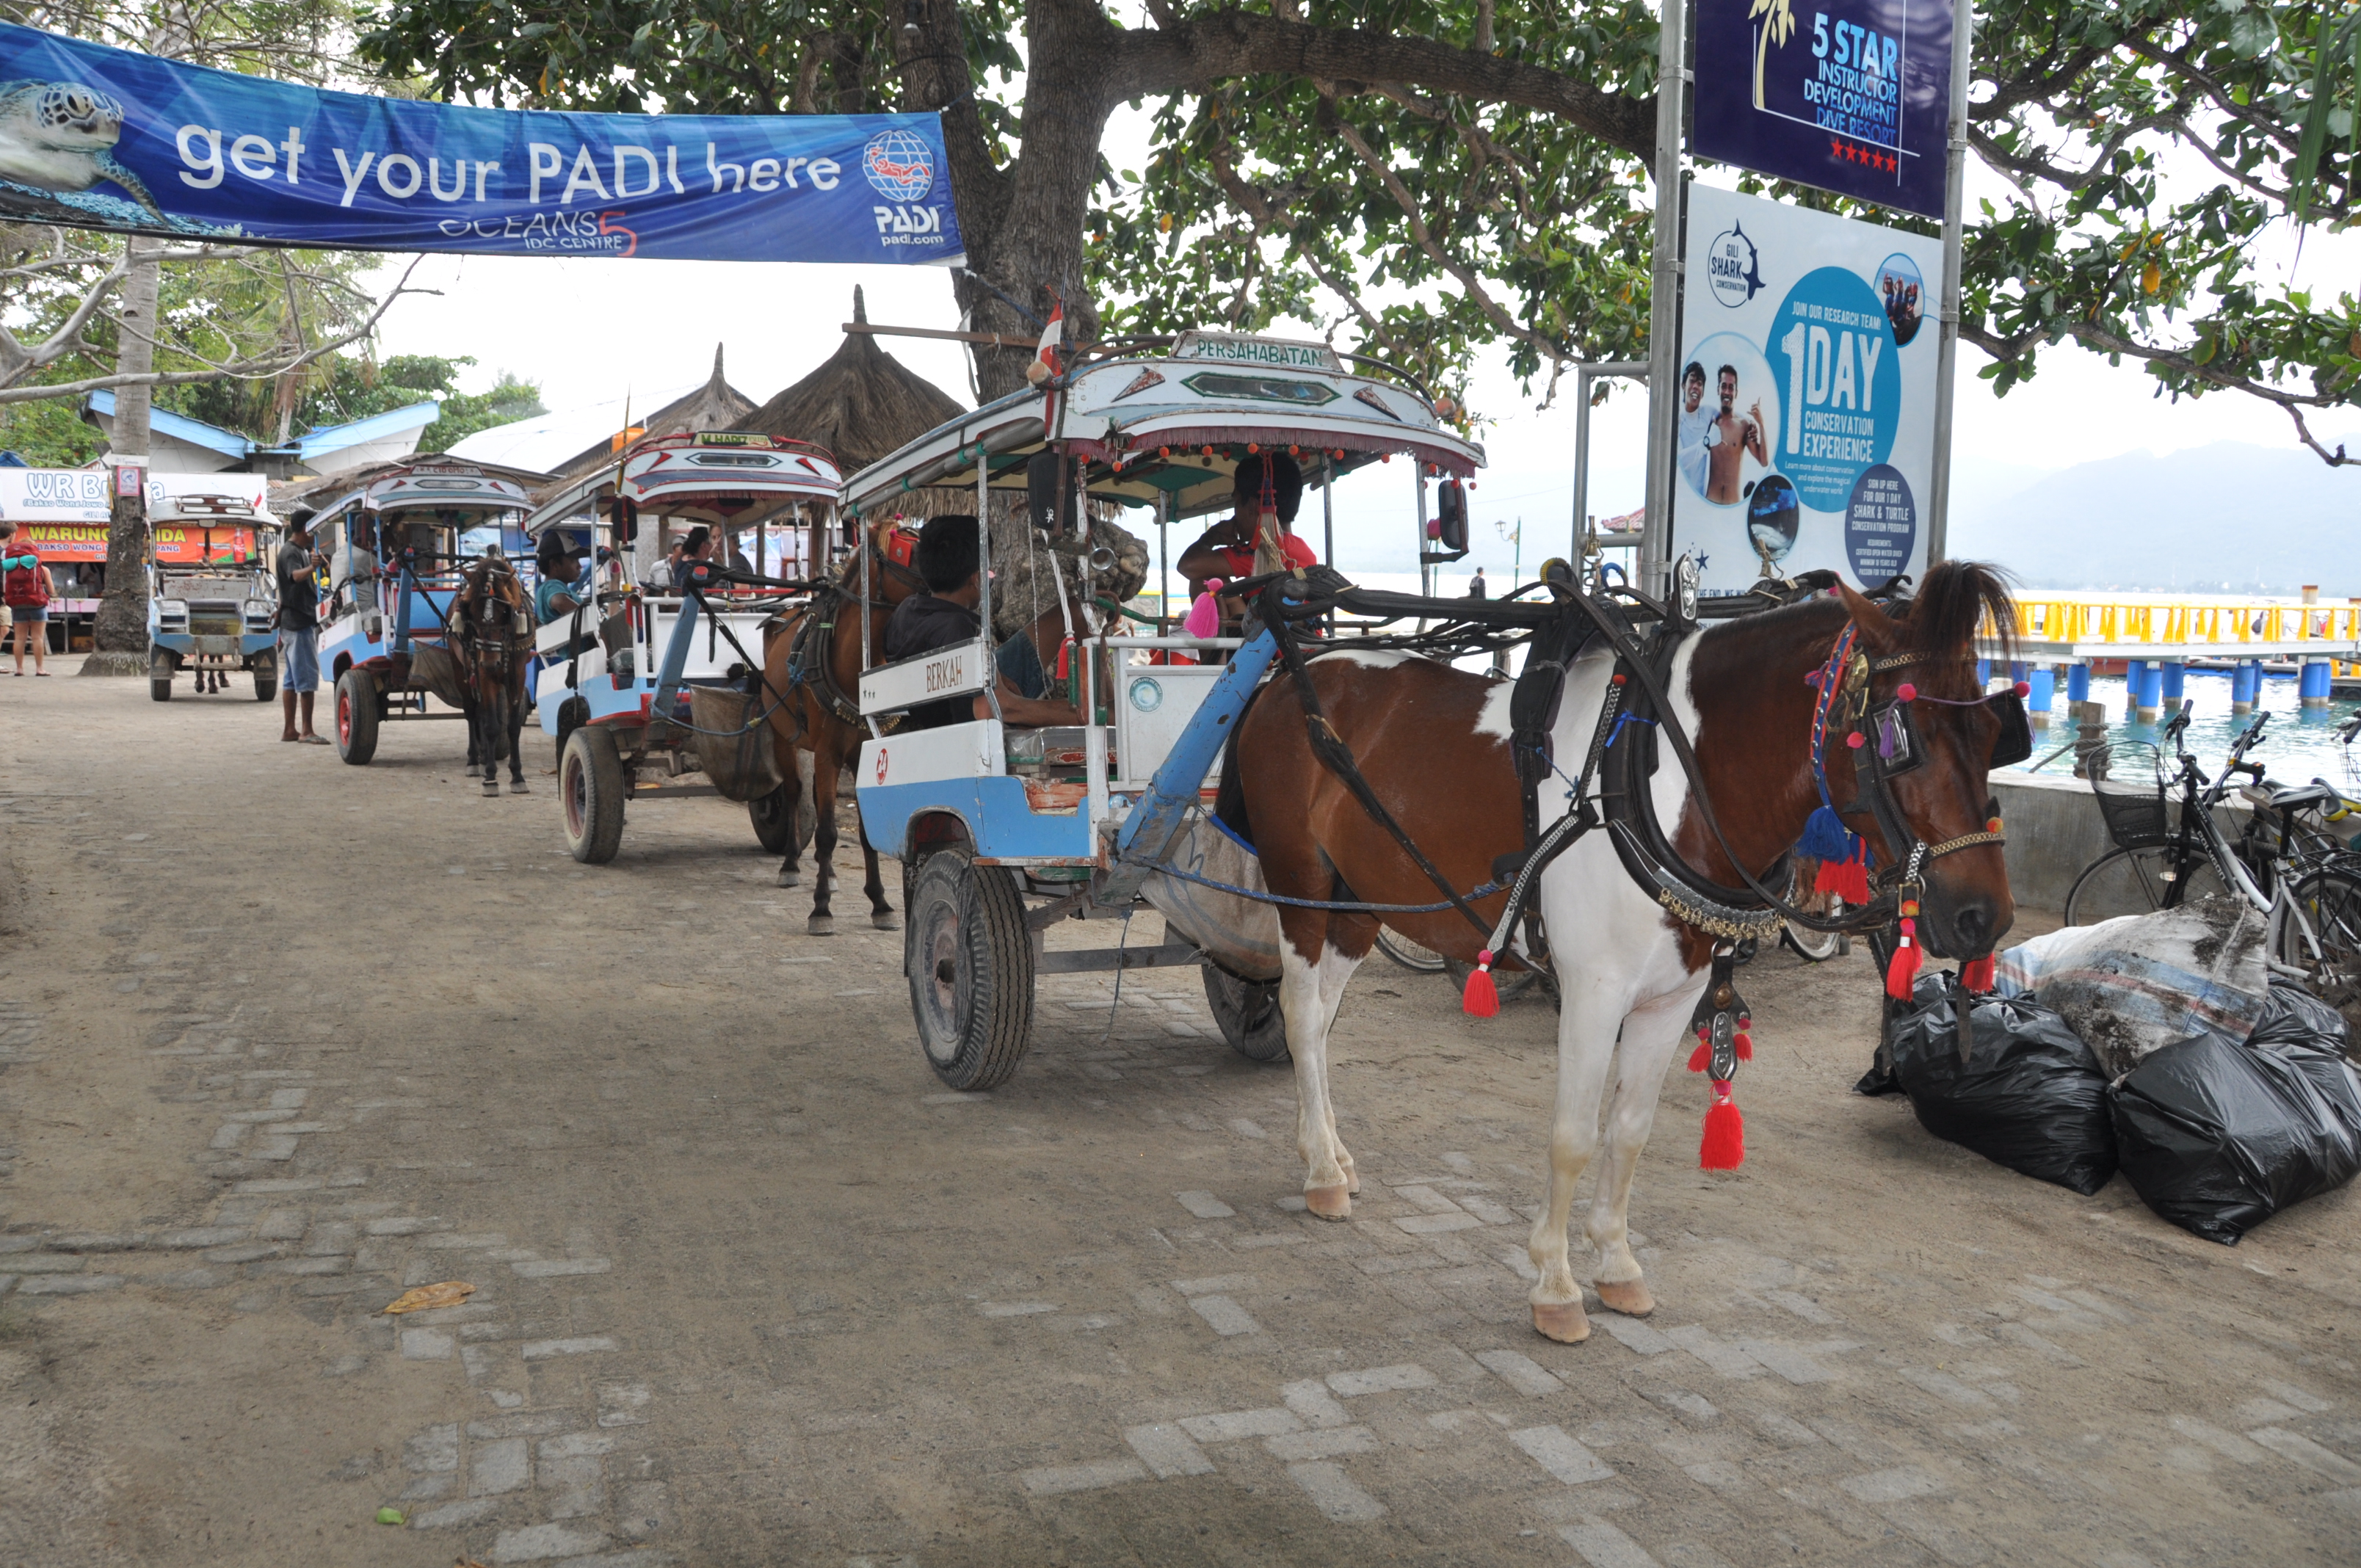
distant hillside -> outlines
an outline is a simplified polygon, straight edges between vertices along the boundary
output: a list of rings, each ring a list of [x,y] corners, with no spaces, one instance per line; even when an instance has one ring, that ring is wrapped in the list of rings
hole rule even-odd
[[[2361,469],[2331,469],[2305,449],[2224,442],[2160,457],[2138,453],[2097,460],[2048,475],[2021,488],[1977,482],[1974,457],[1962,451],[1949,538],[1950,554],[2002,563],[2032,587],[2117,590],[2296,593],[2303,584],[2319,584],[2325,598],[2361,595]]]

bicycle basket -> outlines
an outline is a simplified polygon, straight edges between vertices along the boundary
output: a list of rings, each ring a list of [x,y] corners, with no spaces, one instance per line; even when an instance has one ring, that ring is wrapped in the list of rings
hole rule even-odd
[[[2136,747],[2151,754],[2150,780],[2136,782],[2125,779],[2092,780],[2092,786],[2106,830],[2113,842],[2120,848],[2130,849],[2163,844],[2169,837],[2167,801],[2159,755],[2153,747]]]

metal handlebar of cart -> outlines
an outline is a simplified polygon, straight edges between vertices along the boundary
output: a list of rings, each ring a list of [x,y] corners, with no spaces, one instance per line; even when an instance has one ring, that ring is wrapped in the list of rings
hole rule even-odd
[[[1336,474],[1402,455],[1454,487],[1484,463],[1482,448],[1446,427],[1425,393],[1392,378],[1352,372],[1323,345],[1192,332],[1159,356],[1088,359],[1038,390],[1014,394],[942,426],[848,481],[847,510],[873,514],[920,487],[972,488],[981,519],[1021,490],[1038,540],[1073,560],[1081,591],[1067,603],[1083,725],[1039,729],[1012,728],[999,715],[992,626],[990,526],[983,528],[983,638],[862,672],[857,703],[871,729],[858,765],[861,821],[873,847],[903,861],[906,916],[905,965],[919,1040],[932,1069],[955,1089],[989,1089],[1013,1074],[1030,1036],[1038,974],[1196,965],[1229,1044],[1257,1060],[1287,1051],[1277,997],[1278,924],[1271,905],[1203,885],[1262,891],[1258,861],[1210,817],[1210,785],[1224,740],[1277,653],[1273,638],[1123,637],[1093,601],[1087,500],[1154,508],[1159,525],[1228,510],[1236,465],[1257,452],[1289,453],[1323,489]],[[1151,904],[1167,916],[1162,944],[1051,951],[1044,937],[1060,920],[1122,918]],[[923,703],[981,695],[993,718],[886,734],[878,720]],[[1160,871],[1185,861],[1196,882]]]
[[[526,521],[529,534],[578,525],[582,509],[610,485],[614,499],[607,518],[591,522],[590,582],[577,609],[539,628],[536,696],[541,725],[557,744],[566,843],[576,861],[605,864],[619,851],[627,800],[713,795],[745,804],[762,847],[774,854],[812,837],[808,806],[792,821],[768,716],[778,699],[762,683],[763,628],[805,584],[706,562],[686,563],[680,580],[649,584],[634,567],[634,543],[660,543],[668,521],[704,525],[719,535],[763,526],[783,513],[810,512],[816,543],[833,531],[841,476],[833,456],[812,444],[757,433],[710,432],[648,438],[628,447],[617,467],[558,492]]]

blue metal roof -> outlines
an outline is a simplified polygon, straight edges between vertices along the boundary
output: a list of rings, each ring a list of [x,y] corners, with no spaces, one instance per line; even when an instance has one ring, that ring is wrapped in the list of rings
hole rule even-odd
[[[244,458],[256,449],[257,444],[245,435],[215,427],[158,407],[150,411],[151,429],[154,433],[217,452],[233,458]],[[115,413],[115,393],[108,389],[88,393],[85,407],[92,411],[112,419]]]
[[[411,429],[422,429],[440,419],[440,402],[431,400],[345,424],[321,428],[295,439],[291,444],[304,461]],[[242,459],[270,447],[246,436],[159,408],[151,410],[151,429],[155,433]],[[87,395],[85,408],[111,419],[115,414],[115,393],[104,389]]]
[[[406,430],[425,428],[440,418],[440,401],[428,400],[342,425],[317,429],[297,439],[292,444],[304,459],[361,444]]]

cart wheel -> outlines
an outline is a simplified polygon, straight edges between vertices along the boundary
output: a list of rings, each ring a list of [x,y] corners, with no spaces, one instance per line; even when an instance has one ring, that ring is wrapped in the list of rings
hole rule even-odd
[[[927,856],[906,897],[906,961],[915,1021],[928,1064],[945,1083],[960,1091],[989,1091],[1013,1075],[1030,1036],[1035,990],[1034,956],[1014,874],[1004,867],[978,867],[966,849],[946,848]]]
[[[559,792],[563,805],[567,848],[574,859],[582,863],[603,864],[611,861],[620,848],[627,780],[612,735],[603,729],[587,726],[576,729],[568,737],[561,757]]]
[[[334,694],[335,740],[341,759],[350,765],[365,765],[372,760],[378,742],[380,719],[380,704],[374,679],[359,667],[347,669],[336,681]]]
[[[791,822],[785,800],[786,786],[783,784],[775,791],[748,803],[749,815],[762,849],[773,854],[785,854],[792,847],[798,857],[810,843],[814,829],[814,817],[807,796],[799,794]]]
[[[264,656],[255,660],[250,666],[254,683],[255,699],[259,702],[269,702],[277,696],[279,685],[277,660],[271,656]]]
[[[1259,1063],[1286,1059],[1290,1055],[1277,983],[1244,981],[1208,962],[1201,967],[1209,1006],[1224,1039],[1242,1055]]]
[[[172,694],[172,679],[169,674],[160,674],[151,673],[150,681],[151,699],[158,702],[169,702]]]

